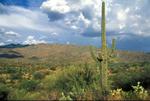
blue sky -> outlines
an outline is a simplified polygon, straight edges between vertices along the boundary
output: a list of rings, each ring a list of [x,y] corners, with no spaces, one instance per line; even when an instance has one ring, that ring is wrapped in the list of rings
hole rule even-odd
[[[89,45],[93,45],[99,47],[101,46],[100,42],[101,24],[101,0],[0,0],[0,45],[10,44],[11,43],[28,44],[51,43],[51,44],[56,43],[66,44]],[[150,4],[150,0],[106,0],[107,32],[107,42],[110,47],[112,38],[116,38],[117,42],[117,49],[127,50],[146,51],[146,52],[150,51],[150,12],[149,8]]]

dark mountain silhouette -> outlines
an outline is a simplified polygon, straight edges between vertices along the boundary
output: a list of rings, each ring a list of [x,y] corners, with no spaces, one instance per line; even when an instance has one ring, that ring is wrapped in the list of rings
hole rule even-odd
[[[0,46],[0,48],[20,48],[25,47],[30,45],[28,45],[16,44],[10,44],[6,45]]]

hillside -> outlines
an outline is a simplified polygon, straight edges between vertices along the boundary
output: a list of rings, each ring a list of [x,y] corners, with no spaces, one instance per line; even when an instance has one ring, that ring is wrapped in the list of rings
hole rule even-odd
[[[101,99],[100,93],[101,89],[100,87],[99,80],[100,75],[96,68],[97,66],[93,60],[91,56],[90,46],[61,45],[55,44],[51,45],[47,44],[38,44],[40,45],[21,46],[15,45],[7,47],[0,48],[0,95],[4,98],[6,93],[9,99],[19,99],[31,100],[36,99],[40,100],[47,99],[53,100],[60,99],[65,99],[69,97],[75,99]],[[109,99],[115,98],[113,93],[117,92],[115,96],[118,97],[118,88],[122,88],[121,92],[125,92],[121,96],[126,99],[140,99],[136,97],[140,95],[134,95],[135,92],[129,92],[133,90],[132,85],[137,85],[138,89],[144,87],[135,94],[141,94],[144,90],[143,96],[147,96],[141,98],[144,99],[149,99],[150,89],[150,85],[149,87],[150,82],[148,73],[150,72],[150,54],[147,53],[123,51],[117,50],[116,53],[118,59],[117,63],[113,63],[109,64],[109,80],[113,82],[111,82],[111,89],[114,91],[109,95]],[[99,48],[92,47],[93,51],[100,50]],[[140,84],[136,82],[141,82],[140,86],[138,85]],[[2,93],[5,92],[5,94]],[[131,94],[132,95],[126,95]]]
[[[83,46],[69,45],[49,44],[40,44],[38,45],[24,46],[20,47],[8,48],[0,48],[0,60],[5,60],[10,61],[13,65],[13,62],[32,63],[34,62],[35,64],[44,63],[48,65],[49,66],[59,66],[71,64],[77,64],[90,63],[94,62],[91,56],[90,47],[91,46]],[[148,54],[140,52],[119,51],[116,51],[117,57],[118,57],[120,62],[135,62],[150,61],[150,54]],[[6,63],[4,61],[0,61],[2,65]],[[100,50],[96,48],[94,48],[92,49],[98,50]]]

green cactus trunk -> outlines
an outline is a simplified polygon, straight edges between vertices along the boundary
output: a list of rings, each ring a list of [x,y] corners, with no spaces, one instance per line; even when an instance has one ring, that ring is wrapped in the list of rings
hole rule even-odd
[[[116,46],[116,41],[113,37],[112,42],[112,53],[114,53]]]
[[[103,100],[107,100],[107,96],[109,92],[108,76],[108,63],[112,62],[114,57],[115,45],[116,41],[115,43],[115,39],[112,40],[112,49],[110,50],[109,51],[107,47],[106,36],[106,24],[105,9],[105,3],[106,2],[102,1],[102,15],[101,28],[102,32],[101,30],[101,42],[102,46],[101,47],[101,51],[98,55],[98,58],[95,54],[94,56],[94,53],[91,48],[91,55],[96,62],[96,63],[99,67],[100,73],[100,83],[101,89],[102,89],[100,93],[102,94],[102,98]]]
[[[107,54],[107,50],[106,35],[106,23],[105,19],[106,21],[105,16],[105,3],[103,0],[102,5],[102,15],[101,30],[102,30],[101,35],[101,41],[102,45],[101,50],[101,55],[102,59],[100,69],[101,67],[100,75],[101,73],[101,81],[102,93],[104,96],[107,95],[108,87],[108,65]]]

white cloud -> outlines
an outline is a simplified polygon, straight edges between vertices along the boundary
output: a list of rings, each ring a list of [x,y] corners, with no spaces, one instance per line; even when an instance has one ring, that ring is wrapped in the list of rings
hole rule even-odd
[[[51,33],[52,36],[58,36],[59,34],[55,32]]]
[[[6,12],[8,12],[8,15],[7,13],[1,14],[0,15],[0,27],[4,27],[12,29],[27,30],[33,30],[37,31],[50,32],[54,29],[57,29],[57,27],[53,26],[52,27],[49,23],[49,19],[47,15],[47,14],[44,13],[40,11],[26,9],[21,7],[13,6],[4,6],[2,5]],[[53,28],[50,28],[51,27]]]
[[[130,11],[130,8],[126,8],[125,11],[127,13],[131,12]]]
[[[62,13],[66,13],[70,11],[70,8],[66,0],[55,0],[57,1],[52,0],[48,0],[44,2],[43,3],[41,7],[41,8],[49,11]]]
[[[118,10],[117,17],[119,21],[126,21],[127,17],[127,15],[125,11],[121,10],[119,12]]]
[[[1,43],[0,41],[0,46],[2,46],[6,44],[2,42]]]
[[[4,33],[5,35],[12,36],[18,36],[16,37],[20,36],[20,34],[12,31],[8,31]]]
[[[113,0],[106,0],[106,21],[107,19],[106,27],[108,32],[112,32],[116,31],[117,32],[131,33],[136,35],[145,36],[145,35],[150,36],[150,31],[145,31],[149,29],[148,27],[150,24],[147,24],[147,21],[146,21],[148,18],[145,19],[145,16],[142,16],[142,5],[144,5],[148,2],[145,1],[143,4],[140,0],[138,1],[136,1],[134,0],[135,4],[132,4],[131,1]],[[77,1],[71,0],[62,0],[66,2],[65,3],[61,3],[69,7],[70,10],[68,11],[71,13],[65,12],[65,16],[64,18],[59,20],[59,25],[63,26],[65,28],[70,28],[69,30],[77,31],[75,32],[78,33],[84,33],[90,30],[92,32],[93,30],[93,33],[98,31],[99,33],[101,30],[101,2],[97,0],[75,0]],[[137,34],[140,32],[136,30],[142,30],[143,33],[141,34]],[[43,4],[51,1],[52,3],[52,0],[48,0],[43,3]],[[46,4],[52,8],[53,5]],[[61,0],[56,0],[54,1],[58,2]]]
[[[125,24],[120,24],[119,27],[121,29],[125,28],[126,27]]]
[[[66,16],[58,21],[54,21],[61,26],[62,26],[62,28],[69,30],[76,31],[76,33],[83,33],[90,29],[96,32],[99,31],[101,31],[101,20],[100,22],[101,16],[101,2],[100,2],[96,0],[85,0],[87,1],[81,0],[76,0],[78,1],[70,0],[65,0],[59,1],[61,0],[55,0],[55,2],[52,2],[52,0],[48,0],[44,2],[43,3],[41,6],[42,9],[47,9],[45,8],[44,7],[45,4],[47,8],[48,8],[50,12],[49,13],[53,12],[57,12],[59,13],[63,12],[65,15]],[[138,34],[136,33],[138,32],[134,31],[136,29],[142,29],[137,27],[140,27],[138,26],[132,25],[135,24],[140,25],[141,22],[138,20],[142,18],[141,17],[139,14],[136,14],[136,10],[133,8],[137,8],[137,5],[126,5],[126,3],[127,1],[121,4],[120,1],[106,0],[106,11],[107,19],[106,17],[107,23],[107,27],[106,25],[107,31],[115,31],[119,32],[122,31],[126,33],[131,33]],[[65,6],[70,9],[66,12],[61,11],[61,9],[53,9],[52,11],[52,8],[57,8],[57,6],[61,8],[61,4],[62,5],[66,5]],[[86,17],[88,16],[92,17],[90,18]],[[147,34],[145,33],[144,33],[140,35]],[[137,4],[138,0],[137,2],[134,2]],[[133,29],[132,28],[134,27],[134,30]],[[60,6],[58,6],[59,4]]]
[[[37,40],[33,37],[35,36],[28,36],[26,40],[26,41],[23,42],[23,44],[30,44],[28,45],[37,44],[46,43],[46,41],[42,40]]]
[[[13,40],[12,39],[8,39],[7,42],[13,42]]]
[[[90,24],[91,23],[90,20],[86,19],[84,15],[83,17],[83,13],[80,13],[79,18],[78,16],[78,21],[83,21],[84,25],[86,26],[84,27],[88,27]]]
[[[130,12],[130,8],[125,8],[127,9],[122,9],[118,10],[117,14],[117,18],[120,22],[121,23],[126,23],[127,20],[129,15],[127,14]],[[119,26],[120,28],[120,25]]]
[[[70,27],[75,30],[79,29],[77,26],[73,25]]]

